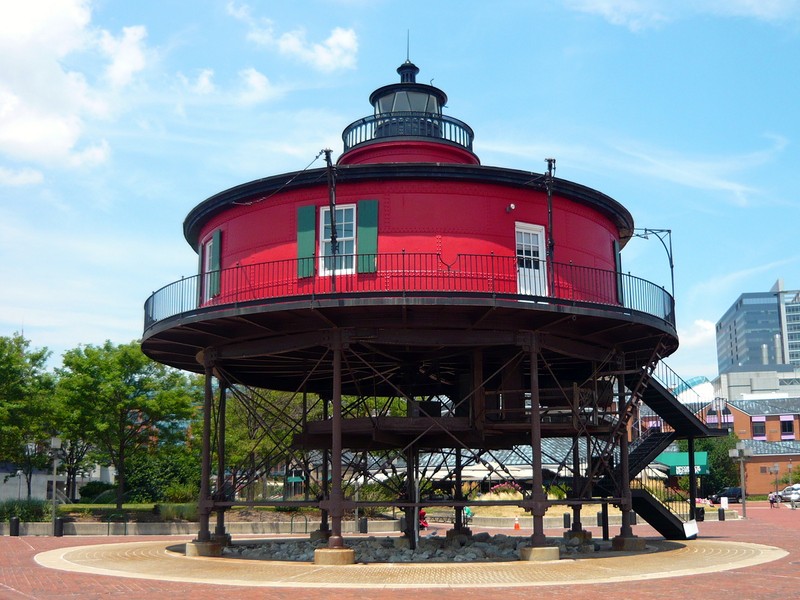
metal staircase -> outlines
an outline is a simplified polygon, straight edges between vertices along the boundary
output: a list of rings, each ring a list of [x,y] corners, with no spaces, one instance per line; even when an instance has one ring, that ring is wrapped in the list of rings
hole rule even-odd
[[[711,430],[690,411],[671,391],[681,379],[662,360],[665,348],[662,344],[658,344],[646,364],[639,369],[634,368],[622,369],[621,382],[630,392],[625,409],[620,415],[620,422],[624,424],[626,431],[641,403],[645,404],[659,416],[662,423],[659,427],[650,428],[628,446],[628,475],[631,481],[631,496],[633,510],[667,539],[682,540],[696,536],[696,528],[686,528],[690,515],[690,504],[686,498],[676,496],[674,490],[666,490],[662,482],[655,480],[635,479],[648,465],[676,439],[719,435],[717,431]],[[621,475],[620,469],[608,469],[596,485],[601,492],[611,495],[617,490]],[[607,464],[613,461],[606,459]]]
[[[597,487],[606,494],[614,496],[620,480],[619,468],[614,466],[613,458],[617,446],[615,441],[621,436],[627,436],[630,424],[637,413],[656,367],[667,349],[663,341],[659,341],[644,366],[637,368],[629,368],[623,363],[618,366],[619,371],[612,371],[607,375],[616,376],[619,385],[630,391],[619,413],[619,418],[607,439],[600,443],[601,451],[598,456],[594,457],[591,474],[589,479],[597,482]],[[630,472],[631,478],[649,463],[644,463],[636,473]],[[649,453],[649,447],[644,447],[643,454]],[[634,448],[629,448],[629,458],[633,452]],[[639,462],[643,461],[646,456],[640,456]]]
[[[663,432],[651,427],[645,434],[629,446],[629,476],[632,478],[636,476],[641,472],[676,439],[676,435],[674,431]]]
[[[632,507],[635,512],[662,535],[665,539],[676,540],[684,540],[696,537],[696,532],[691,528],[687,530],[686,524],[689,520],[689,505],[688,500],[682,497],[669,498],[664,495],[662,486],[661,494],[653,485],[645,485],[638,481],[632,484],[631,491]]]

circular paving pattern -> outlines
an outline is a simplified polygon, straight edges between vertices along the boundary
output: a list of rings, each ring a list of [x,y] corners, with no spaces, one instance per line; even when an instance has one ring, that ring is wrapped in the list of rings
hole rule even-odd
[[[564,584],[588,584],[687,576],[742,568],[776,560],[788,555],[783,549],[764,545],[701,539],[683,542],[648,540],[648,551],[643,553],[599,552],[587,558],[570,558],[549,562],[411,563],[379,563],[336,566],[322,566],[306,563],[220,558],[190,558],[174,551],[183,545],[167,541],[119,543],[57,549],[39,554],[34,558],[40,565],[55,569],[111,576],[242,586],[376,588],[430,587],[529,586]]]

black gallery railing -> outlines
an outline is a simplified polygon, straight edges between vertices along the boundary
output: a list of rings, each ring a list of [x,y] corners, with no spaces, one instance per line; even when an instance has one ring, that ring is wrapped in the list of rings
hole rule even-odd
[[[525,257],[459,254],[451,262],[434,253],[402,253],[367,254],[282,260],[238,266],[182,279],[155,291],[145,303],[145,331],[160,321],[203,308],[218,308],[250,302],[279,302],[336,295],[363,295],[389,297],[431,295],[452,295],[476,297],[497,296],[529,302],[547,302],[551,300],[585,303],[641,312],[655,316],[674,326],[674,300],[664,288],[632,275],[571,264],[545,262]]]
[[[405,111],[378,114],[365,117],[347,126],[342,135],[345,152],[360,144],[377,139],[399,136],[426,137],[451,142],[472,151],[472,147],[474,136],[473,130],[465,123],[457,119],[445,115],[422,112]]]

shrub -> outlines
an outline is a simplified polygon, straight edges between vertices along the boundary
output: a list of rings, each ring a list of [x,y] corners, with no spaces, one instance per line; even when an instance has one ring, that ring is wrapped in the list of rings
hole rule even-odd
[[[156,509],[164,521],[198,521],[198,511],[196,503],[166,503],[157,505]]]
[[[24,522],[42,522],[50,520],[51,504],[43,500],[7,500],[0,503],[0,521],[6,521],[12,517],[17,517]]]
[[[515,482],[503,482],[499,484],[495,485],[490,488],[489,493],[498,495],[505,494],[514,495],[521,494],[522,492],[521,486]]]
[[[98,504],[112,504],[116,502],[116,487],[105,490],[89,501],[89,503]]]
[[[566,498],[568,494],[569,488],[565,485],[553,485],[548,488],[547,492],[550,497],[561,500]]]
[[[168,484],[164,492],[164,498],[167,503],[186,503],[194,501],[199,497],[199,490],[195,485],[188,483],[173,482]]]
[[[96,502],[97,497],[107,491],[116,489],[116,485],[100,481],[92,481],[79,488],[79,494],[82,501],[89,502]]]
[[[381,484],[377,483],[368,483],[359,487],[359,500],[367,502],[377,502],[386,501],[390,503],[396,498],[396,494],[393,494],[392,490]],[[363,516],[370,517],[375,517],[381,514],[385,509],[385,507],[371,506],[361,508]]]

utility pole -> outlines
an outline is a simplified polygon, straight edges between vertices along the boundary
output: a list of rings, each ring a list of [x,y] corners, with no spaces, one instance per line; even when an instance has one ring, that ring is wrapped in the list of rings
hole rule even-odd
[[[556,160],[555,158],[546,158],[547,168],[547,173],[545,179],[545,183],[547,199],[548,223],[546,250],[547,265],[550,283],[548,293],[554,295],[554,284],[555,280],[554,275],[554,249],[552,192]]]
[[[327,169],[327,175],[329,194],[329,210],[331,233],[330,239],[331,243],[332,266],[331,273],[331,284],[332,292],[336,292],[336,275],[338,247],[336,225],[336,220],[335,171],[332,162],[330,148],[324,150]]]

